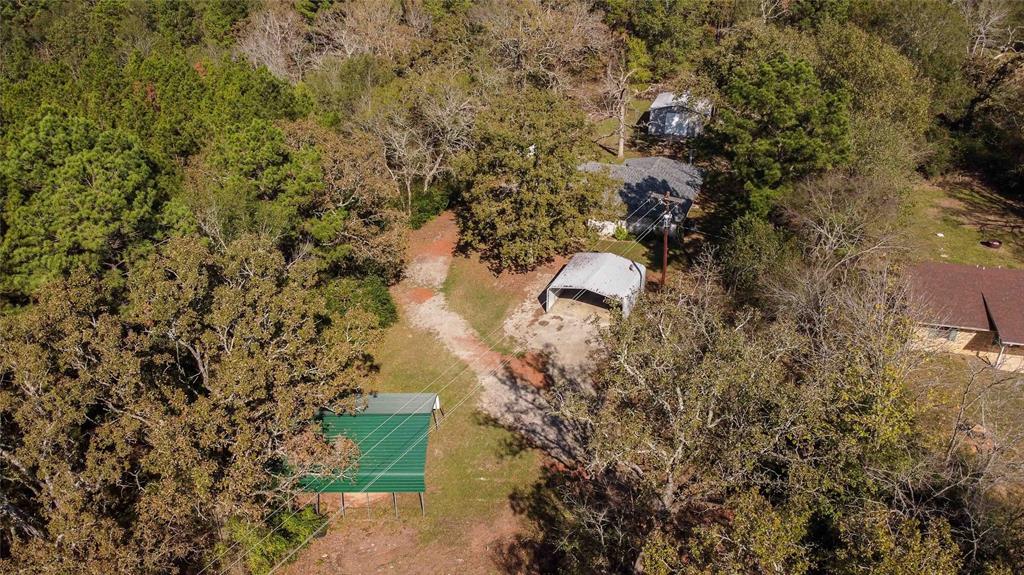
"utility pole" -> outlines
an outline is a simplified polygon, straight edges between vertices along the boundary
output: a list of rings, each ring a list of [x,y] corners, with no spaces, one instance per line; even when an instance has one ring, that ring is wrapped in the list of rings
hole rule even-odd
[[[656,199],[660,200],[665,207],[665,211],[663,215],[663,243],[662,264],[661,285],[663,289],[667,283],[668,251],[668,236],[671,223],[671,215],[670,211],[672,204],[686,204],[686,199],[675,197],[668,194],[664,194],[652,193],[651,196]]]
[[[671,214],[667,210],[663,215],[663,242],[662,265],[661,285],[663,289],[667,283],[668,248],[668,244],[669,230],[671,222]]]

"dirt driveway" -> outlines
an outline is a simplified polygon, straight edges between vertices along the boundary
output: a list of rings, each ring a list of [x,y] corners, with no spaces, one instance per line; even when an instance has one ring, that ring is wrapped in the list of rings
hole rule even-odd
[[[503,326],[507,334],[519,341],[524,348],[534,353],[542,353],[561,367],[583,372],[593,365],[601,329],[610,325],[611,315],[609,311],[586,302],[565,298],[559,299],[550,313],[545,313],[540,302],[540,297],[551,278],[550,272],[538,275],[529,286],[523,300],[510,314]]]
[[[575,370],[587,365],[591,358],[588,346],[592,345],[598,324],[590,315],[576,311],[569,299],[560,303],[565,313],[543,315],[537,297],[550,280],[552,271],[548,268],[538,270],[525,283],[523,300],[504,325],[505,330],[517,343],[517,355],[506,356],[490,348],[463,317],[452,311],[441,288],[448,273],[457,239],[457,230],[453,215],[445,213],[416,232],[412,238],[406,277],[393,291],[400,306],[415,327],[431,333],[454,355],[467,364],[477,376],[481,390],[478,408],[557,460],[567,461],[572,457],[564,427],[538,389],[546,379],[545,369],[551,360]],[[540,356],[545,358],[544,362],[535,361]]]
[[[457,239],[457,228],[451,213],[445,213],[412,234],[406,276],[391,292],[411,326],[431,334],[475,373],[480,391],[477,408],[557,460],[567,461],[572,458],[566,430],[540,392],[555,365],[581,372],[593,361],[592,349],[600,326],[607,323],[608,317],[595,308],[562,299],[556,313],[544,314],[537,297],[558,267],[547,267],[514,281],[523,285],[523,299],[502,325],[506,333],[517,342],[515,355],[504,355],[490,348],[463,317],[452,310],[442,289],[450,267]],[[509,507],[505,507],[495,521],[473,526],[467,546],[454,549],[444,540],[421,545],[416,529],[406,524],[364,519],[366,528],[330,529],[325,536],[314,540],[284,572],[292,574],[321,573],[492,573],[498,571],[502,552],[519,530],[518,519]],[[474,405],[462,405],[459,409],[473,409]]]

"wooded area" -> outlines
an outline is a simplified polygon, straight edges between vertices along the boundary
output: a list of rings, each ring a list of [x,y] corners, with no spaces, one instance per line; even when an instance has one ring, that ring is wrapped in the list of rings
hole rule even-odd
[[[523,543],[523,572],[632,573],[1022,573],[1024,562],[1024,425],[978,430],[974,411],[981,397],[1015,385],[1013,376],[979,367],[959,394],[936,391],[949,372],[921,373],[926,353],[914,344],[913,306],[902,273],[911,259],[906,220],[920,183],[950,172],[970,173],[1008,199],[1024,200],[1024,59],[1019,51],[1024,5],[1010,0],[16,0],[0,6],[0,571],[25,573],[219,573],[229,545],[248,554],[236,569],[265,572],[324,523],[311,508],[285,518],[275,512],[294,498],[302,476],[352,465],[360,451],[351,443],[326,441],[311,418],[322,407],[345,413],[375,384],[374,345],[399,318],[389,288],[403,277],[409,233],[449,208],[455,212],[461,250],[479,255],[496,273],[528,270],[581,248],[594,237],[587,220],[608,210],[609,178],[578,169],[587,160],[616,161],[639,149],[692,158],[703,172],[704,244],[687,273],[650,294],[606,332],[593,382],[558,377],[546,393],[571,432],[573,465],[553,466],[523,501],[536,532]],[[685,142],[649,142],[627,120],[634,106],[664,89],[709,99],[716,112],[701,137]]]

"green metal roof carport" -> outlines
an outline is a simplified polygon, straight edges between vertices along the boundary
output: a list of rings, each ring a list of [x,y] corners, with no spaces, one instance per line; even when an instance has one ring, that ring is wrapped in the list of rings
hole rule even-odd
[[[300,480],[304,491],[322,493],[389,492],[394,493],[425,492],[425,469],[428,433],[434,409],[439,408],[438,395],[430,393],[390,393],[370,396],[364,409],[352,414],[338,414],[328,411],[322,412],[320,416],[325,436],[332,439],[342,434],[358,445],[360,452],[353,477],[321,478],[311,477]]]

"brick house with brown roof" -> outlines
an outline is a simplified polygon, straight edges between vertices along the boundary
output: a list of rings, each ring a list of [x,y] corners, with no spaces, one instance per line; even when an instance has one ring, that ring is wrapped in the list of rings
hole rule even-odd
[[[1024,270],[1015,270],[933,262],[927,262],[912,267],[909,273],[911,289],[919,308],[920,333],[924,340],[948,351],[974,355],[1001,369],[1024,371]]]

